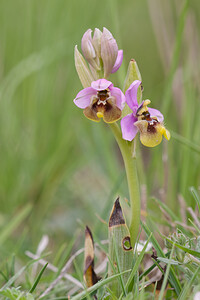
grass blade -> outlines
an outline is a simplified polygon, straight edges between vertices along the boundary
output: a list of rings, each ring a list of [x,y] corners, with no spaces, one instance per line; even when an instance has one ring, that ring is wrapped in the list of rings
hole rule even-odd
[[[173,242],[168,238],[163,236],[166,240],[172,244],[173,244],[177,247],[186,252],[196,257],[200,258],[200,252],[193,250],[187,248],[176,243],[177,242]]]
[[[31,261],[26,265],[19,270],[14,276],[9,279],[9,280],[0,290],[1,291],[8,288],[9,287],[15,282],[17,278],[21,276],[21,275],[28,267],[40,259],[35,259],[37,260],[33,260]]]
[[[178,64],[181,51],[181,46],[183,35],[184,27],[185,25],[188,8],[188,4],[189,2],[190,1],[186,0],[183,6],[183,8],[180,15],[178,24],[177,29],[175,43],[173,55],[171,64],[170,71],[168,77],[167,83],[165,91],[163,98],[163,105],[162,112],[163,110],[166,114],[167,113],[170,105],[172,85],[176,69],[177,69]]]
[[[196,189],[192,186],[191,188],[190,186],[190,191],[194,198],[198,207],[200,213],[200,198]]]
[[[165,258],[166,258],[166,256],[162,250],[162,249],[159,244],[156,240],[154,236],[151,232],[147,225],[143,223],[142,222],[142,226],[147,235],[147,236],[151,236],[149,235],[152,234],[150,239],[153,244],[155,249],[156,249],[158,256]],[[177,295],[179,295],[181,291],[182,288],[178,278],[177,278],[175,273],[173,269],[171,269],[169,273],[170,274],[169,281],[171,285],[174,289]]]
[[[194,274],[190,280],[184,287],[181,292],[178,298],[178,300],[181,300],[188,299],[187,296],[188,296],[188,292],[189,292],[195,279],[199,273],[200,269],[200,265],[196,270]]]
[[[1,232],[0,235],[0,244],[4,244],[3,243],[8,237],[24,220],[29,214],[32,208],[32,206],[31,204],[27,204],[15,217],[14,216],[11,220],[5,227]]]
[[[200,146],[192,142],[188,139],[182,136],[181,135],[170,130],[170,132],[173,138],[174,139],[183,145],[187,146],[187,147],[195,152],[198,152],[196,153],[200,154]]]
[[[126,273],[131,272],[131,269],[120,273],[107,278],[103,280],[101,280],[91,287],[87,289],[87,290],[80,293],[74,297],[73,296],[73,300],[79,300],[84,298],[87,294],[91,294],[92,293],[101,287],[109,283],[113,280],[122,275]],[[42,297],[41,299],[43,299]]]
[[[143,257],[145,253],[145,251],[149,242],[151,238],[151,233],[146,243],[137,259],[133,268],[130,275],[125,287],[126,287],[126,291],[127,290],[133,279],[135,274],[138,269]],[[121,294],[119,300],[122,299],[123,295],[124,294]]]
[[[167,283],[167,282],[169,275],[171,264],[170,260],[171,260],[173,255],[174,249],[174,244],[173,246],[170,257],[169,262],[167,266],[167,267],[164,278],[161,289],[160,291],[158,300],[160,300],[164,299],[164,294]]]
[[[175,220],[177,221],[177,218],[178,216],[174,214],[172,210],[164,203],[162,201],[158,199],[153,197],[152,200],[153,200],[167,212],[172,219],[172,220],[176,221]]]
[[[37,286],[46,268],[48,264],[47,262],[40,272],[35,281],[29,292],[29,293],[33,293],[33,292]]]

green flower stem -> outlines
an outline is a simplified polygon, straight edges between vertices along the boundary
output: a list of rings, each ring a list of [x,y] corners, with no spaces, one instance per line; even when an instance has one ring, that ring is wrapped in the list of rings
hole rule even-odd
[[[114,135],[120,149],[124,162],[127,178],[129,191],[131,210],[131,216],[130,229],[129,227],[130,232],[131,244],[133,248],[134,248],[139,230],[140,222],[140,193],[138,177],[137,173],[136,160],[136,156],[132,157],[132,145],[131,143],[124,140],[123,140],[121,132],[117,123],[111,123],[109,125]]]

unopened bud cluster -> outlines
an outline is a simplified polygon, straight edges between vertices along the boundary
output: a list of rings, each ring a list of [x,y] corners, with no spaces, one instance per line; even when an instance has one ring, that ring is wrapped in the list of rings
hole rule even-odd
[[[75,48],[75,63],[76,69],[82,84],[84,88],[90,86],[91,82],[101,78],[108,78],[110,74],[117,71],[121,65],[123,58],[123,50],[118,50],[118,46],[114,38],[108,29],[103,28],[103,33],[96,27],[92,38],[92,30],[88,29],[84,34],[82,38],[81,45],[83,56],[81,54],[78,50],[77,45]],[[88,68],[86,61],[88,62],[89,66]]]

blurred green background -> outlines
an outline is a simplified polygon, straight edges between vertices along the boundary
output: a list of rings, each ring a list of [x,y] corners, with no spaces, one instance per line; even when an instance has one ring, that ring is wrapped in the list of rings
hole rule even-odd
[[[84,117],[82,111],[73,104],[73,99],[82,87],[75,71],[73,53],[76,43],[80,51],[81,37],[87,29],[107,27],[113,34],[117,41],[120,49],[124,48],[124,61],[119,71],[110,77],[115,85],[122,87],[129,60],[135,58],[142,74],[144,90],[143,97],[151,99],[153,107],[161,110],[165,116],[166,127],[173,133],[170,142],[165,141],[155,149],[148,149],[140,145],[138,165],[143,202],[148,202],[149,211],[154,215],[155,204],[150,198],[154,196],[162,200],[178,214],[180,213],[180,196],[189,205],[194,205],[194,200],[190,192],[191,185],[198,191],[200,184],[200,117],[200,93],[199,76],[200,64],[199,37],[200,31],[199,22],[200,4],[198,0],[189,1],[187,6],[183,0],[168,1],[150,0],[121,1],[117,0],[88,1],[48,0],[0,0],[0,231],[1,258],[7,258],[14,252],[23,257],[26,249],[35,251],[43,233],[50,237],[53,249],[70,240],[83,225],[88,224],[99,237],[106,238],[106,225],[102,225],[97,215],[107,221],[111,207],[116,195],[129,198],[123,164],[118,148],[106,124],[91,122]]]

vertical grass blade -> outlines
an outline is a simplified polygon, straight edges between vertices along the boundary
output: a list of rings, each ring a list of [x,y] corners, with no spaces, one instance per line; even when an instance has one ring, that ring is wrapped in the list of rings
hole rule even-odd
[[[181,46],[183,35],[184,28],[186,20],[187,13],[188,11],[189,2],[190,1],[186,0],[184,4],[180,15],[178,24],[177,29],[175,42],[174,51],[171,64],[170,70],[166,87],[165,92],[163,98],[163,109],[162,107],[163,112],[167,113],[167,111],[168,111],[171,99],[171,95],[172,85],[174,77],[175,72],[178,65],[180,55],[181,51]]]
[[[190,186],[190,191],[194,198],[198,207],[200,213],[200,197],[196,189],[192,186],[191,188]]]
[[[142,226],[144,230],[148,237],[149,236],[151,235],[151,239],[150,239],[152,243],[158,254],[158,256],[165,258],[166,256],[163,251],[159,244],[156,240],[154,236],[150,234],[152,234],[150,230],[146,224],[142,223]],[[171,269],[169,273],[170,274],[169,281],[171,285],[174,289],[177,295],[179,295],[181,291],[182,288],[180,282],[175,273],[173,269]]]
[[[200,271],[200,265],[196,270],[194,274],[190,280],[190,281],[187,282],[187,283],[182,290],[178,298],[178,300],[181,300],[188,299],[188,294],[192,287],[192,285],[195,279],[199,273]]]
[[[40,272],[35,281],[29,292],[29,293],[33,293],[33,292],[37,286],[46,268],[48,264],[47,262]]]
[[[167,284],[169,274],[171,265],[171,264],[170,260],[168,264],[167,266],[164,278],[160,292],[158,300],[162,300],[164,298],[164,294]],[[170,259],[171,260],[173,256],[174,250],[174,244],[171,252]]]
[[[29,204],[25,206],[17,215],[13,217],[9,223],[5,226],[0,233],[0,243],[3,244],[3,243],[8,237],[24,220],[29,214],[32,208],[32,206],[33,205]]]

